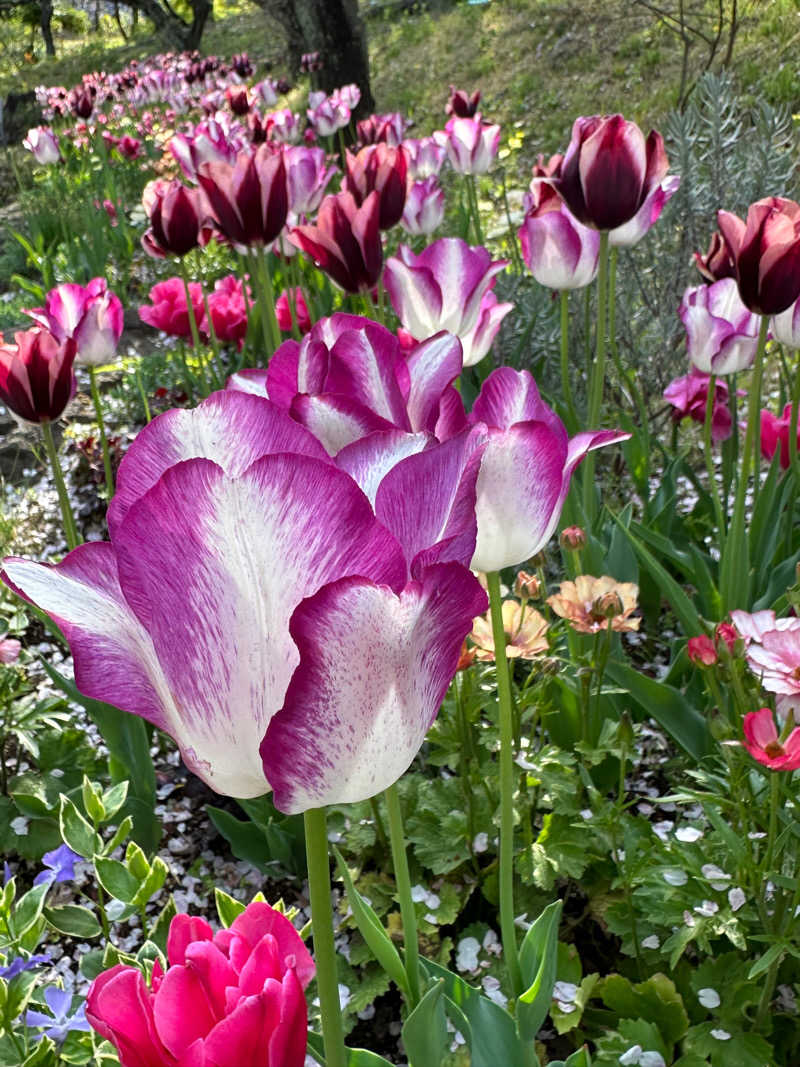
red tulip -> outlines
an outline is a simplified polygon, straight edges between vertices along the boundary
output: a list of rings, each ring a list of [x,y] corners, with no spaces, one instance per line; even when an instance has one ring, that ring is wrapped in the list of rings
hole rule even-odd
[[[470,94],[463,90],[456,89],[452,84],[450,90],[451,94],[446,106],[446,114],[460,118],[471,118],[475,116],[478,108],[481,96],[480,90]]]
[[[701,668],[715,665],[718,660],[718,655],[714,642],[706,635],[700,635],[702,636],[690,638],[687,645],[687,649],[689,658],[692,663]]]
[[[774,315],[785,311],[800,295],[800,205],[793,201],[779,197],[768,197],[751,205],[748,210],[746,222],[726,211],[718,211],[718,222],[721,233],[735,266],[736,277],[742,301],[753,312],[764,315]]]
[[[656,191],[667,174],[668,163],[661,135],[653,130],[646,139],[639,127],[619,114],[609,116],[580,117],[574,122],[570,144],[564,156],[560,178],[553,182],[572,213],[583,223],[603,231],[610,231],[632,220],[648,197]]]
[[[366,198],[360,208],[349,191],[329,196],[322,201],[315,225],[296,226],[288,236],[291,242],[309,255],[347,292],[358,292],[372,289],[380,276],[383,263],[383,257],[379,226],[380,197],[377,191],[373,191]]]
[[[18,417],[30,423],[50,422],[60,417],[75,391],[73,365],[76,353],[75,339],[67,338],[60,342],[48,331],[39,326],[28,331],[15,333],[16,344],[0,344],[0,400]]]
[[[198,168],[198,180],[208,199],[217,229],[236,246],[242,249],[255,244],[268,245],[277,238],[287,220],[288,196],[286,170],[282,152],[276,153],[264,143],[252,154],[245,152],[238,154],[235,165],[222,162],[207,162]]]
[[[168,255],[183,256],[193,249],[204,243],[205,217],[197,190],[189,189],[176,179],[168,183],[158,181],[150,183],[143,194],[143,203],[150,219],[150,227],[142,237],[142,246],[151,256],[162,258]]]
[[[362,205],[370,193],[376,191],[380,196],[379,227],[385,231],[401,220],[406,200],[408,163],[403,147],[391,147],[384,142],[362,148],[356,156],[346,152],[346,175],[342,188],[352,195],[358,206]]]
[[[705,255],[698,252],[693,253],[695,264],[703,277],[707,282],[712,283],[727,277],[735,277],[735,264],[728,247],[719,231],[714,231],[710,241],[709,248]]]
[[[780,454],[779,459],[781,468],[785,470],[790,466],[791,453],[790,448],[791,418],[792,405],[790,403],[785,406],[782,416],[775,416],[770,410],[762,410],[760,424],[761,440],[760,444],[762,456],[770,462],[778,450]],[[797,433],[798,449],[800,449],[800,429]]]

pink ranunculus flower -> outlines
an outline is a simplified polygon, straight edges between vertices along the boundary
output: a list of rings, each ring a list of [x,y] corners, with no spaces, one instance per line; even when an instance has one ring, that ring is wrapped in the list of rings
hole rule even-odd
[[[175,409],[158,416],[141,431],[122,460],[108,517],[111,541],[82,544],[56,566],[6,558],[2,577],[13,590],[48,613],[66,635],[74,660],[79,691],[143,717],[174,738],[187,765],[219,794],[255,798],[272,789],[278,810],[290,813],[374,797],[406,772],[430,728],[458,664],[460,647],[487,598],[467,566],[475,545],[474,493],[483,435],[467,429],[441,444],[424,427],[435,418],[429,382],[442,366],[452,382],[460,367],[457,339],[441,337],[403,365],[402,383],[377,375],[364,379],[364,347],[346,326],[338,344],[305,346],[317,374],[326,362],[334,407],[357,447],[333,460],[314,435],[274,401],[234,389],[213,394],[193,410]],[[376,405],[409,421],[403,432],[356,400],[359,391]],[[299,377],[307,388],[312,371],[295,363],[292,414]],[[389,431],[362,439],[361,420]],[[314,427],[314,398],[306,393],[305,412]],[[289,364],[303,345],[284,342]]]
[[[415,236],[433,234],[443,221],[445,208],[444,199],[444,191],[438,183],[436,177],[432,176],[422,181],[415,181],[408,189],[400,225],[407,232]]]
[[[455,118],[449,119],[444,131],[437,131],[433,135],[437,142],[445,148],[449,162],[456,172],[462,174],[477,175],[487,173],[491,167],[497,154],[500,137],[500,125],[484,123],[478,118]]]
[[[123,328],[123,308],[119,299],[108,287],[105,278],[97,277],[84,287],[75,283],[64,283],[47,292],[45,307],[25,312],[61,341],[73,337],[76,347],[76,362],[87,365],[98,366],[114,360]]]
[[[771,461],[775,453],[779,451],[779,461],[782,469],[788,469],[791,461],[790,443],[792,404],[788,403],[785,407],[781,416],[777,416],[768,410],[761,410],[760,426],[761,436],[760,448],[762,456]],[[796,439],[800,450],[800,426],[796,432]]]
[[[207,296],[208,309],[216,337],[221,341],[236,344],[240,350],[247,334],[248,320],[248,308],[246,303],[241,280],[230,274],[214,283],[214,290]],[[201,324],[201,334],[211,335],[205,316]],[[252,303],[252,295],[248,291],[249,303]]]
[[[800,769],[800,727],[795,727],[784,741],[780,741],[773,712],[770,708],[764,707],[755,712],[748,713],[744,716],[743,725],[745,746],[753,758],[763,765],[773,770],[781,770],[792,771]]]
[[[240,1067],[303,1067],[307,1043],[307,1009],[304,991],[314,974],[314,962],[294,926],[284,915],[262,902],[252,902],[229,927],[216,933],[202,917],[179,914],[171,921],[167,943],[167,971],[156,960],[149,986],[138,967],[119,964],[101,973],[92,983],[86,1000],[86,1017],[95,1031],[115,1046],[122,1067]]]
[[[673,380],[664,391],[663,396],[673,407],[672,417],[676,422],[687,417],[703,425],[705,421],[710,376],[692,368],[688,374]],[[726,381],[716,380],[712,410],[711,435],[714,442],[725,440],[730,437],[732,430],[732,419],[728,401],[729,391]],[[739,391],[739,395],[744,395],[743,391]]]
[[[758,345],[759,317],[747,309],[741,300],[736,281],[730,277],[711,284],[687,288],[683,295],[679,309],[679,314],[686,328],[688,357],[696,369],[706,374],[727,375],[746,369],[753,363]]]
[[[30,151],[38,163],[45,165],[56,163],[62,161],[58,138],[50,127],[37,127],[29,130],[23,142],[24,147]]]
[[[439,238],[416,256],[406,245],[399,246],[397,255],[387,261],[384,271],[384,284],[402,326],[419,342],[443,330],[458,336],[463,342],[477,326],[482,314],[488,312],[483,298],[494,287],[496,275],[508,265],[506,260],[493,261],[484,247],[471,247],[458,238]],[[510,304],[497,305],[491,313],[492,322],[499,328],[499,320],[512,309]],[[464,351],[464,361],[478,362],[476,353]],[[503,308],[501,315],[496,308]]]
[[[147,324],[169,335],[191,339],[191,329],[184,285],[181,277],[174,277],[158,283],[151,288],[149,295],[151,305],[144,305],[139,308],[139,317]],[[196,322],[200,325],[204,316],[204,303],[201,283],[192,282],[188,285]]]
[[[279,327],[283,332],[292,332],[292,300],[296,311],[298,328],[301,334],[306,334],[311,328],[311,321],[308,308],[305,299],[302,287],[294,287],[290,300],[290,292],[284,289],[277,299],[275,305],[276,315]]]

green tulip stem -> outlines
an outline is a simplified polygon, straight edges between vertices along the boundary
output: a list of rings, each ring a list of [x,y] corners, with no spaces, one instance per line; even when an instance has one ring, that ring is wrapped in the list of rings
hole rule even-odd
[[[589,392],[589,403],[587,415],[587,429],[598,429],[602,412],[603,392],[605,373],[608,290],[608,262],[609,254],[608,232],[601,232],[598,262],[597,287],[597,308],[595,358],[592,368]],[[587,525],[591,528],[595,515],[594,477],[595,459],[593,452],[589,452],[582,463],[583,471],[583,509]]]
[[[501,810],[499,872],[500,920],[503,949],[513,997],[518,997],[523,991],[515,924],[513,884],[514,836],[513,794],[514,790],[513,725],[510,672],[506,652],[506,638],[502,615],[502,601],[499,572],[490,572],[487,576],[495,654],[500,740],[500,774]]]
[[[138,389],[143,406],[146,423],[150,423],[152,419],[152,415],[142,379],[140,365],[137,363],[135,370],[135,376]]]
[[[52,432],[52,427],[50,421],[44,421],[41,425],[46,450],[55,482],[59,501],[66,542],[70,551],[77,547],[79,540],[75,523]]]
[[[203,366],[200,348],[200,337],[189,285],[189,278],[185,262],[183,258],[179,260],[181,277],[183,282],[188,318],[194,353],[200,364],[201,372],[203,374]],[[194,401],[194,377],[189,367],[189,363],[184,349],[182,353],[185,371],[187,376],[187,387],[191,401]]]
[[[405,967],[408,979],[409,997],[409,1011],[413,1010],[420,1001],[419,961],[418,939],[415,906],[411,894],[411,884],[400,802],[396,784],[392,784],[384,793],[387,808],[392,858],[403,926],[405,953]]]
[[[467,192],[467,196],[470,207],[476,244],[480,246],[484,245],[484,240],[480,218],[478,201],[476,180],[475,175],[471,174],[465,175]]]
[[[800,364],[795,369],[795,377],[791,392],[791,405],[789,435],[789,447],[790,469],[795,478],[800,477],[800,469],[798,465],[798,413],[800,409]]]
[[[259,251],[259,257],[263,280],[263,292],[265,308],[262,309],[266,315],[269,329],[272,340],[272,354],[281,345],[281,335],[276,316],[274,291],[269,263],[269,254],[267,249],[262,246]]]
[[[567,410],[571,432],[577,428],[577,418],[571,389],[569,369],[569,290],[560,290],[560,359],[562,394]]]
[[[110,500],[114,494],[114,483],[108,442],[105,427],[102,406],[96,379],[96,370],[94,366],[89,366],[89,373],[91,394],[95,411],[102,450],[104,469],[106,493],[107,499]]]
[[[326,1067],[346,1067],[347,1062],[340,1006],[331,899],[331,888],[326,815],[324,807],[304,812],[304,822],[316,976],[321,1015]]]
[[[720,493],[715,474],[712,445],[712,425],[717,376],[712,372],[709,379],[707,395],[703,437],[706,468],[709,484],[709,492],[712,498],[716,519],[720,552],[724,552],[724,542],[726,531],[725,514],[723,510]]]

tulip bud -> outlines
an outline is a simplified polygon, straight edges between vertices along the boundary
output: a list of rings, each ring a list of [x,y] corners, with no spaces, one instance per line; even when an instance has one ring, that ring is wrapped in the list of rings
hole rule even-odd
[[[586,547],[587,541],[585,532],[580,526],[572,526],[564,528],[560,536],[560,544],[562,548],[571,551],[579,551]]]
[[[524,600],[535,599],[539,597],[541,591],[540,584],[538,577],[524,570],[519,572],[516,578],[514,588],[514,592],[516,596]]]
[[[714,641],[717,651],[725,654],[723,650],[727,648],[727,655],[734,657],[737,653],[737,644],[742,645],[740,636],[734,625],[727,622],[721,622],[716,627],[714,633]]]
[[[687,650],[691,662],[701,669],[715,665],[718,661],[717,650],[711,638],[706,635],[690,638],[687,644]]]

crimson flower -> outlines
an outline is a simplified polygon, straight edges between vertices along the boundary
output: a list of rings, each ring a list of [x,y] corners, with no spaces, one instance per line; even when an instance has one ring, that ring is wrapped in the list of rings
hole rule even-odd
[[[763,315],[776,315],[786,310],[800,295],[800,206],[794,201],[779,197],[768,197],[749,206],[746,222],[729,212],[718,211],[718,222],[721,233],[735,266],[735,273],[742,301],[753,312]]]
[[[342,188],[352,195],[358,206],[362,205],[371,192],[376,191],[380,197],[379,228],[383,230],[388,229],[401,220],[406,200],[408,163],[404,148],[392,147],[385,143],[365,146],[355,156],[346,152],[346,176]]]
[[[163,258],[170,254],[181,257],[205,242],[204,229],[205,217],[197,190],[187,188],[177,179],[168,183],[161,181],[152,182],[147,186],[143,195],[143,203],[150,219],[150,227],[142,237],[142,246],[152,257]]]
[[[15,415],[29,423],[50,422],[60,417],[76,390],[73,368],[76,352],[76,343],[71,337],[60,341],[44,328],[36,327],[15,334],[15,344],[0,344],[0,399]]]
[[[261,144],[253,154],[240,152],[234,165],[219,161],[202,164],[198,170],[198,180],[209,202],[215,224],[223,236],[240,249],[254,244],[269,245],[280,233],[286,221],[288,206],[288,195],[286,169],[282,153],[276,153],[266,144]]]
[[[753,758],[763,765],[773,770],[782,770],[793,771],[800,768],[800,727],[795,727],[783,742],[779,738],[773,712],[770,708],[764,707],[755,712],[746,713],[743,722],[743,729],[745,740],[745,746]]]
[[[460,118],[473,118],[477,112],[481,96],[480,89],[471,94],[450,85],[450,95],[446,107],[446,114]]]
[[[704,255],[698,251],[693,254],[696,267],[707,282],[712,283],[727,277],[735,277],[735,264],[727,244],[718,230],[715,230],[711,237],[708,250]]]
[[[379,229],[380,195],[376,190],[368,194],[360,207],[349,192],[326,196],[322,202],[315,224],[295,227],[289,234],[290,242],[312,257],[320,268],[330,275],[333,280],[345,290],[353,293],[372,289],[379,279],[384,261]]]

